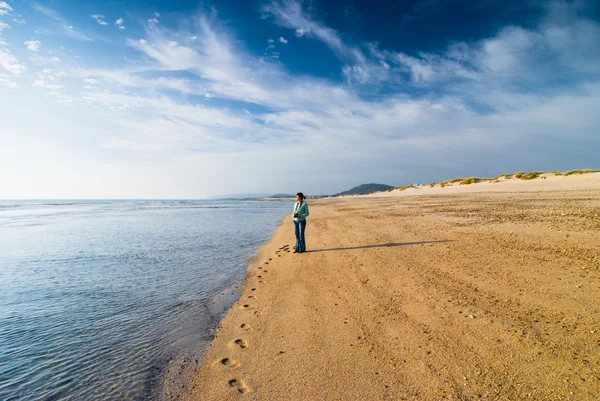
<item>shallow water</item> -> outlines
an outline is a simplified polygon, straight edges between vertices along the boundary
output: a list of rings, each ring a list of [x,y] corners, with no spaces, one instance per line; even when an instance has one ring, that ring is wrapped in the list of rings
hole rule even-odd
[[[244,273],[246,267],[245,258],[252,256],[261,243],[267,240],[281,219],[290,209],[289,202],[245,201],[148,201],[14,202],[2,201],[0,205],[0,399],[5,400],[143,400],[153,398],[156,377],[171,355],[197,348],[207,341],[216,320],[209,309],[211,299]]]

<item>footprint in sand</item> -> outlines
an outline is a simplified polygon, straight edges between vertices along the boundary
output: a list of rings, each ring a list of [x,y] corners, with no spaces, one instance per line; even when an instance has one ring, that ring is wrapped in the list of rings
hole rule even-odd
[[[231,379],[228,383],[229,387],[239,392],[240,393],[245,393],[249,391],[249,389],[245,382],[243,380],[235,379]]]
[[[228,358],[224,358],[219,362],[223,365],[232,368],[236,368],[240,366],[240,363],[232,359]]]
[[[236,339],[234,342],[238,347],[242,349],[246,349],[248,346],[248,342],[246,340],[242,339]]]

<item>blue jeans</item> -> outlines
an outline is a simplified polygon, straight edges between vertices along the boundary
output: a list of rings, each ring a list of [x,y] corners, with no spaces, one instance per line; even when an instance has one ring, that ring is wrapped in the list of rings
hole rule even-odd
[[[295,251],[298,252],[306,252],[305,236],[306,220],[296,221],[294,219],[294,224],[296,240]]]

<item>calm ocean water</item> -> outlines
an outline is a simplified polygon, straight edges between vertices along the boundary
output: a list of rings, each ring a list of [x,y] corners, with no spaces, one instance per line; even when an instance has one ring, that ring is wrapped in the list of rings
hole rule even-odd
[[[274,229],[290,208],[290,202],[270,201],[131,201],[17,202],[1,201],[0,206],[0,400],[144,400],[152,398],[157,374],[172,356],[183,351],[198,351],[207,341],[216,322],[209,305],[213,298],[243,275],[246,267],[245,258],[252,256],[261,243],[269,239]]]

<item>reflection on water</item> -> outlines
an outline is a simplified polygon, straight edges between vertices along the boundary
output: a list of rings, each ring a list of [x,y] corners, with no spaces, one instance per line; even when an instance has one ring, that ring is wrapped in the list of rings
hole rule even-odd
[[[207,308],[207,302],[245,270],[244,258],[251,256],[259,245],[270,237],[272,231],[289,208],[287,202],[235,201],[123,201],[55,202],[6,202],[0,202],[0,400],[79,400],[84,399],[119,400],[141,400],[150,398],[154,377],[169,357],[187,347],[197,348],[207,341],[215,320]]]

